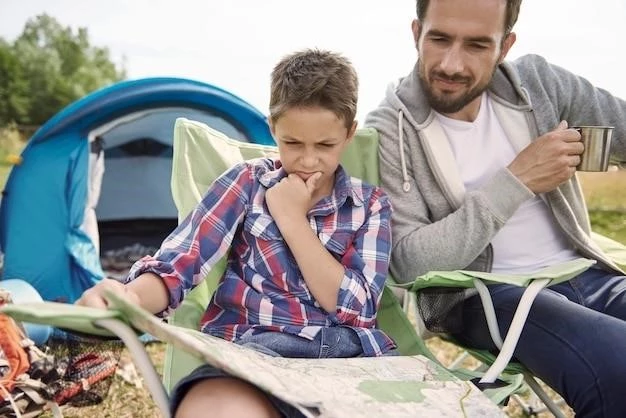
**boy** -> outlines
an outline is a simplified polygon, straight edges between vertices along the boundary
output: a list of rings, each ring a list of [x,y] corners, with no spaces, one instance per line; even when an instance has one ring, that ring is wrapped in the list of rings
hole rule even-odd
[[[339,164],[342,153],[354,135],[358,84],[356,73],[349,61],[338,54],[315,50],[305,50],[286,57],[277,64],[271,75],[270,129],[278,145],[280,159],[259,159],[245,162],[226,171],[210,188],[200,204],[164,242],[155,257],[145,257],[133,266],[125,285],[107,279],[84,293],[78,304],[104,307],[102,288],[115,288],[152,313],[176,308],[189,290],[203,279],[214,263],[230,250],[228,267],[200,322],[202,331],[274,356],[311,358],[391,355],[395,346],[392,340],[375,327],[377,310],[388,268],[390,248],[390,203],[381,190],[349,177]],[[248,384],[205,364],[182,380],[172,393],[172,414],[178,417],[199,417],[210,411],[212,416],[247,417],[301,416],[296,409]]]

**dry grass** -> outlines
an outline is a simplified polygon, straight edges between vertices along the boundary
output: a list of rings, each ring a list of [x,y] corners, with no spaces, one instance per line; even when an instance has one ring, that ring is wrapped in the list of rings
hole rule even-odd
[[[595,231],[626,244],[626,170],[617,170],[604,173],[580,173],[579,176],[589,211],[592,226]]]
[[[597,173],[587,172],[578,174],[580,180],[587,205],[590,211],[611,211],[626,212],[626,170],[617,170],[613,171]]]
[[[108,395],[101,404],[91,406],[79,407],[70,407],[66,406],[60,407],[65,418],[155,418],[161,416],[158,410],[145,386],[137,387],[121,378],[120,376],[115,375],[111,384]],[[165,344],[158,342],[146,345],[147,350],[157,371],[161,374],[163,369],[163,365],[165,352]],[[128,351],[124,349],[121,356],[120,363],[129,362],[133,363]],[[52,418],[52,413],[45,413],[40,416],[43,418]]]

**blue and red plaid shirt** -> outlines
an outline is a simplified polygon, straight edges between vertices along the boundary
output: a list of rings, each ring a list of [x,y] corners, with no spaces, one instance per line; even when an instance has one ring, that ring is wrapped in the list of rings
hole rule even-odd
[[[395,347],[395,343],[376,326],[376,313],[387,275],[391,245],[391,207],[388,197],[378,188],[349,177],[342,167],[337,169],[333,194],[321,200],[308,212],[309,223],[324,246],[346,268],[338,294],[337,306],[335,312],[326,312],[314,298],[304,280],[295,260],[268,210],[265,200],[266,191],[286,176],[279,160],[257,159],[234,166],[215,181],[194,211],[168,236],[155,256],[147,256],[135,263],[129,274],[127,282],[146,272],[152,272],[163,278],[169,292],[169,310],[177,308],[186,293],[203,280],[216,262],[228,254],[227,268],[201,320],[200,330],[233,342],[246,332],[280,331],[312,340],[322,327],[345,326],[354,329],[359,336],[365,356],[378,356]]]

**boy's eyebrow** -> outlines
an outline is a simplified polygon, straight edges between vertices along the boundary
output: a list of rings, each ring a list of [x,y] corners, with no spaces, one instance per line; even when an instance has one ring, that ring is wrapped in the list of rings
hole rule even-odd
[[[467,37],[463,39],[466,41],[482,43],[495,43],[494,39],[488,36],[477,36],[475,37]],[[439,30],[433,29],[432,29],[427,32],[428,37],[429,36],[437,36],[442,37],[449,38],[452,37],[448,34]]]
[[[327,138],[325,138],[317,142],[318,143],[333,143],[337,141],[337,138],[329,137]],[[298,139],[287,135],[286,135],[282,137],[282,140],[284,141],[303,142]]]
[[[284,140],[298,142],[302,142],[296,138],[289,136],[283,136],[282,139]]]

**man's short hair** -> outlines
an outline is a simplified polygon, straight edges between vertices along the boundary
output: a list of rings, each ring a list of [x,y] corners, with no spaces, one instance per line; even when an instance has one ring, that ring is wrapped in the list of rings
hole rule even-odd
[[[274,68],[271,75],[271,93],[269,110],[271,119],[274,123],[284,112],[292,108],[303,107],[320,107],[332,111],[338,118],[343,119],[347,128],[351,127],[356,116],[358,93],[358,80],[356,72],[349,60],[338,53],[314,49],[309,49],[293,53],[283,58]]]
[[[508,35],[512,30],[518,18],[521,4],[522,0],[505,0],[506,2],[505,31],[505,35]],[[425,19],[430,0],[416,0],[416,12],[418,19],[422,20]]]

